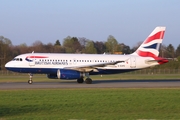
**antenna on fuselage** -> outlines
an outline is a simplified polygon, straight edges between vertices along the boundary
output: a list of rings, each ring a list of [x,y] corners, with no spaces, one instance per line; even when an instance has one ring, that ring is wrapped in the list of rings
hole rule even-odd
[[[32,51],[32,55],[34,52],[35,51]]]

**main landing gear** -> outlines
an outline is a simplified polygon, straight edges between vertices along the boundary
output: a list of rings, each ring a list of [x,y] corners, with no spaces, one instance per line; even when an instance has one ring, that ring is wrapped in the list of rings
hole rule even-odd
[[[85,81],[86,84],[92,84],[92,79],[90,78],[86,78]],[[83,83],[84,81],[84,79],[82,78],[80,78],[78,79],[77,80],[78,83]]]
[[[83,77],[82,77],[78,79],[77,80],[78,83],[83,83],[84,81]]]
[[[88,84],[92,84],[92,80],[89,76],[89,73],[85,73],[85,76],[88,78],[85,79],[85,83]],[[82,77],[78,79],[77,80],[78,83],[83,83],[84,81],[83,77]]]
[[[86,78],[85,82],[87,83],[85,84],[92,84],[92,79],[90,78]]]
[[[29,73],[29,78],[28,83],[31,84],[34,82],[32,80],[33,74]]]

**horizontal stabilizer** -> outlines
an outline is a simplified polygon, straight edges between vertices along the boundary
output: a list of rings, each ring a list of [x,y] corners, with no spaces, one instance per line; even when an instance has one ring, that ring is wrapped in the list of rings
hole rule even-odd
[[[158,63],[161,64],[169,62],[168,61],[168,59],[164,58],[159,58],[156,60],[147,60],[145,61],[147,65],[148,64]]]

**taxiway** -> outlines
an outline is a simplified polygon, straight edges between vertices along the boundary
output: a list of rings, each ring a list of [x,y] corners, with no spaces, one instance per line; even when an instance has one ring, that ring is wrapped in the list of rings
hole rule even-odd
[[[26,82],[6,82],[0,83],[0,89],[7,89],[5,90],[12,89],[48,89],[65,88],[102,88],[180,88],[180,80],[94,80],[92,84],[84,84],[86,83],[79,84],[75,81],[69,81],[45,82],[34,82],[33,84],[29,84]]]

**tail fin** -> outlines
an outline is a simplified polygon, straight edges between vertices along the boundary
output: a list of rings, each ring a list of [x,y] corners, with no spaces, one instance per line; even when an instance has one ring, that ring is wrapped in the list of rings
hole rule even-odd
[[[166,27],[156,27],[152,32],[140,46],[132,55],[138,55],[144,57],[154,57],[152,58],[158,57],[159,53],[160,46],[162,42],[164,35]]]

